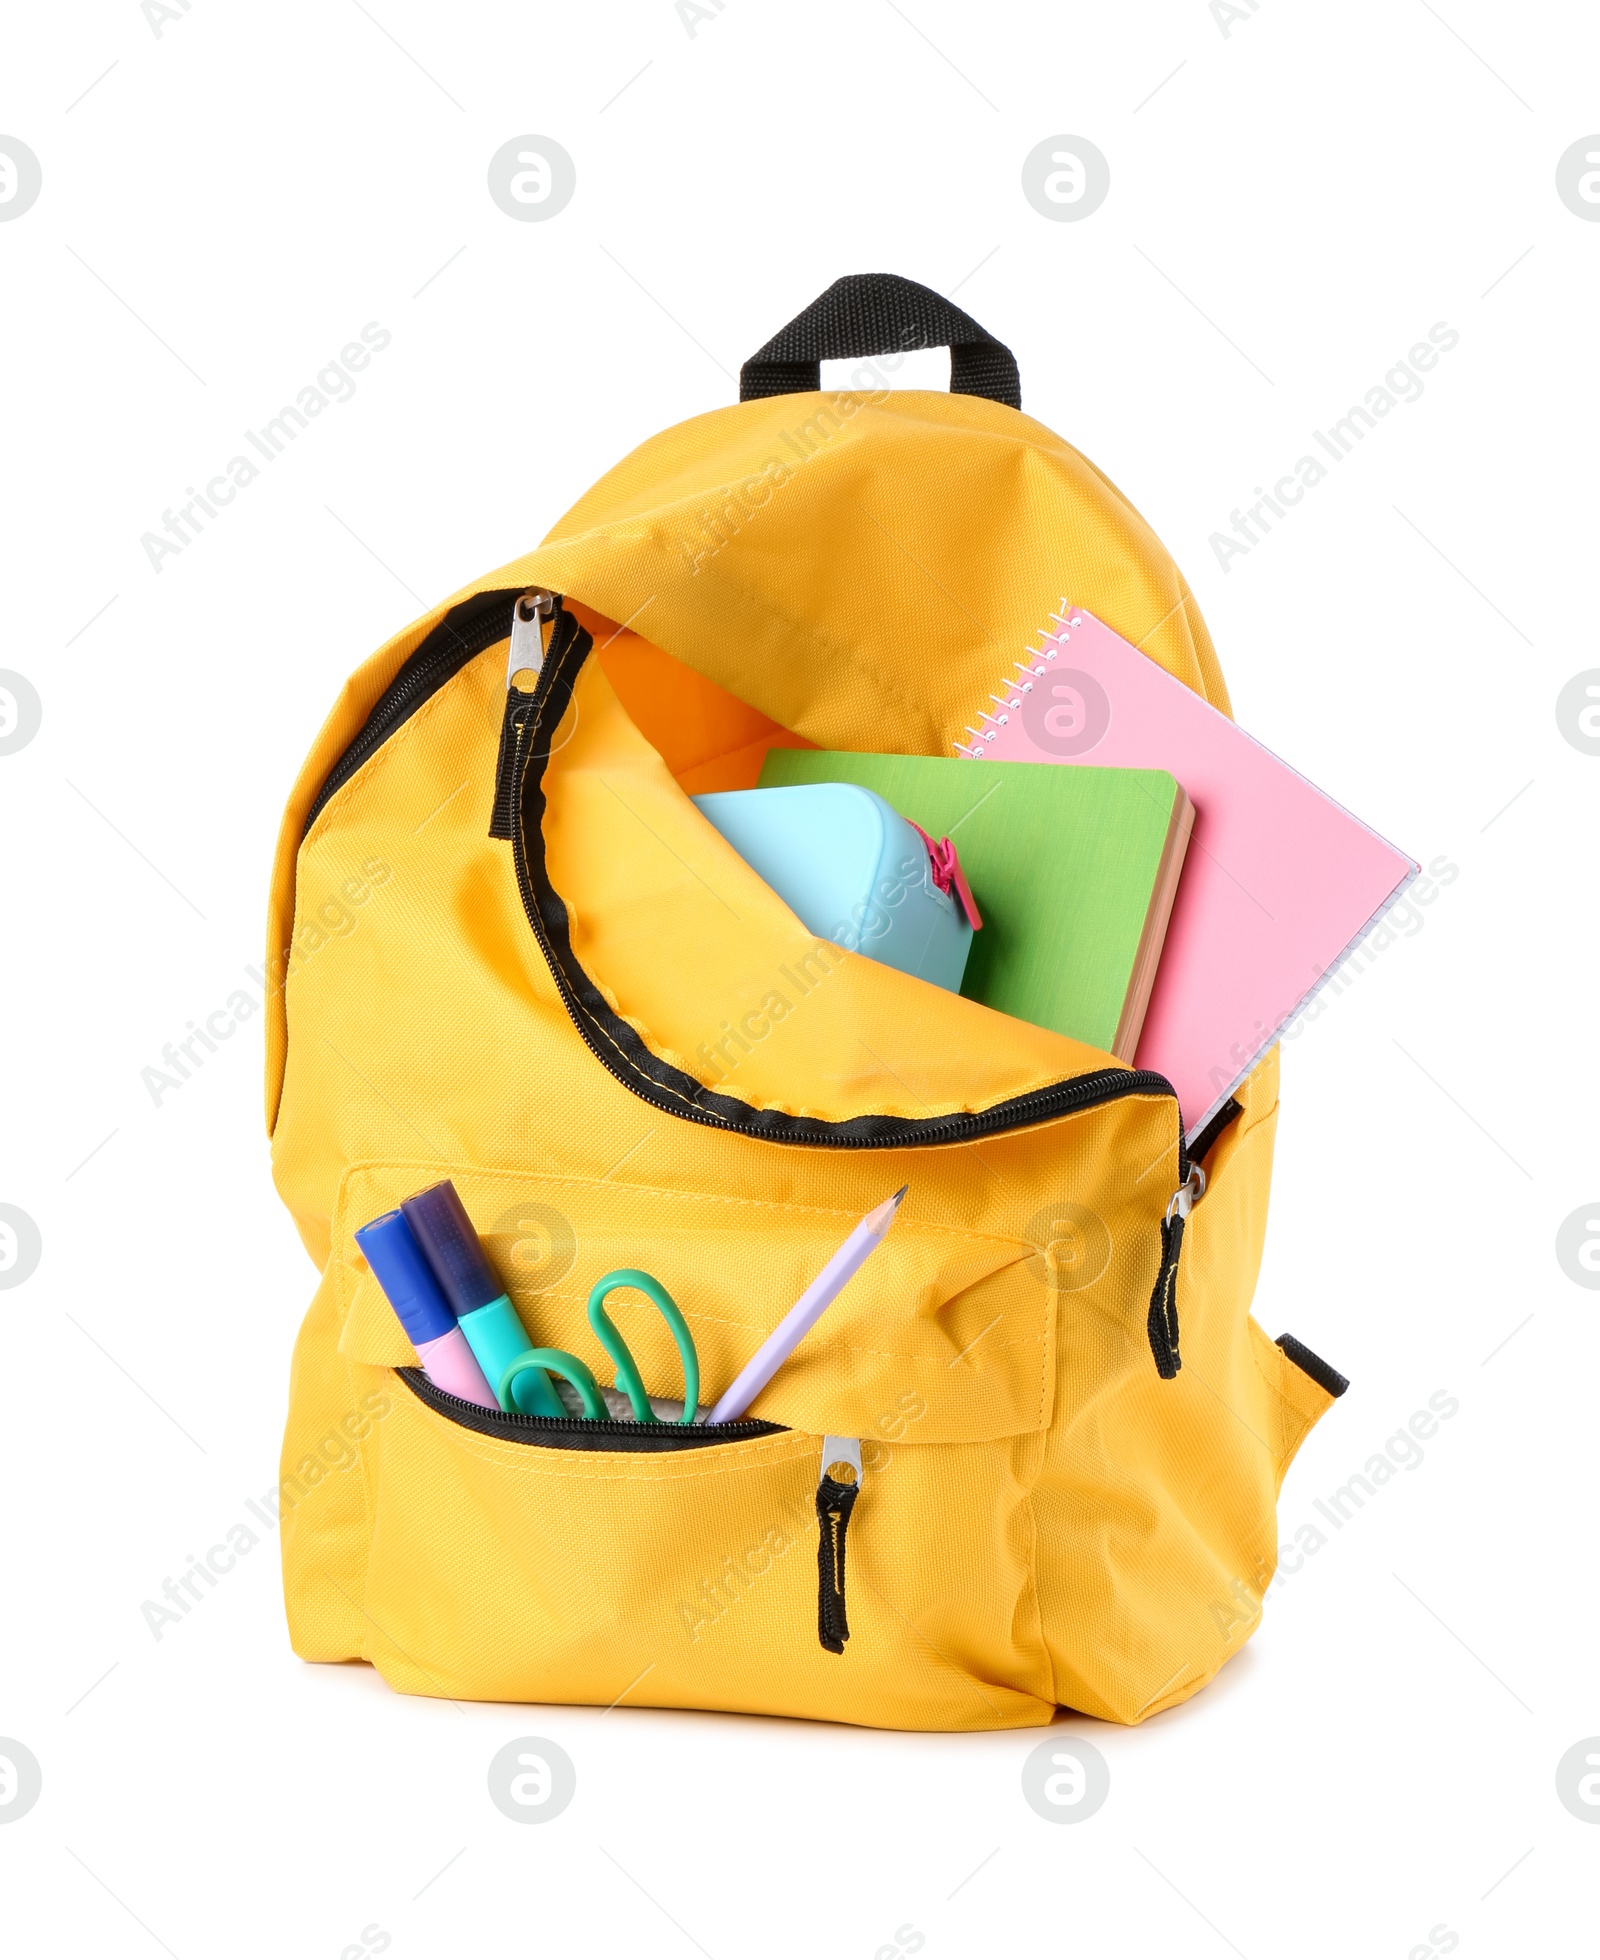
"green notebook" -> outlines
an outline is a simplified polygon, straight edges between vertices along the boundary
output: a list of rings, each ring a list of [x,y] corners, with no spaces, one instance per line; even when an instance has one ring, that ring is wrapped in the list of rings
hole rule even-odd
[[[984,922],[972,942],[961,993],[990,1007],[1081,1041],[1133,1062],[1194,817],[1193,804],[1171,774],[1153,770],[882,755],[776,748],[767,752],[760,787],[843,781],[870,788],[935,839],[953,841]]]

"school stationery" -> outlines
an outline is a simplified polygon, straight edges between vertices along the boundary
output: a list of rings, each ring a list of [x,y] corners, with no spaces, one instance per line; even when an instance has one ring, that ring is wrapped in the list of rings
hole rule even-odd
[[[526,1414],[561,1417],[567,1413],[547,1375],[535,1367],[520,1369],[515,1376],[516,1402],[506,1401],[502,1382],[512,1361],[519,1361],[529,1350],[528,1334],[484,1255],[475,1230],[452,1183],[447,1179],[403,1201],[401,1209],[488,1383],[494,1389],[502,1407]]]
[[[763,784],[847,780],[875,790],[914,822],[957,846],[984,904],[986,927],[973,944],[960,992],[999,1011],[1073,1037],[1132,1063],[1153,984],[1195,813],[1183,788],[1165,771],[1114,769],[1055,770],[1028,763],[1007,763],[980,779],[959,759],[772,749],[762,769]]]
[[[612,1292],[629,1287],[644,1293],[665,1319],[676,1343],[684,1373],[685,1390],[682,1414],[674,1419],[683,1425],[696,1422],[699,1388],[699,1362],[694,1340],[674,1300],[653,1276],[638,1269],[617,1269],[604,1276],[592,1289],[587,1304],[588,1321],[616,1366],[615,1386],[627,1395],[636,1421],[649,1424],[661,1420],[645,1389],[630,1348],[605,1309],[605,1301]],[[577,1390],[587,1419],[607,1420],[610,1413],[594,1375],[580,1358],[562,1349],[529,1349],[508,1364],[501,1382],[501,1405],[509,1407],[508,1391],[513,1391],[523,1372],[537,1373],[545,1368],[566,1378]]]
[[[1168,1077],[1177,1091],[1189,1138],[1195,1137],[1349,952],[1418,874],[1418,866],[1087,610],[1062,603],[1061,612],[995,695],[962,754],[972,758],[1168,769],[1184,784],[1197,809],[1193,836],[1137,1053],[1139,1065]]]
[[[695,806],[814,934],[954,992],[960,988],[979,914],[950,840],[937,843],[875,791],[846,782],[806,779],[798,786],[715,793],[694,797]]]
[[[372,1272],[417,1351],[422,1370],[436,1386],[467,1401],[489,1408],[498,1406],[464,1334],[401,1210],[390,1210],[355,1231],[354,1236]]]
[[[812,1327],[886,1235],[909,1186],[905,1186],[873,1210],[856,1227],[751,1358],[712,1410],[710,1421],[715,1424],[739,1420]]]

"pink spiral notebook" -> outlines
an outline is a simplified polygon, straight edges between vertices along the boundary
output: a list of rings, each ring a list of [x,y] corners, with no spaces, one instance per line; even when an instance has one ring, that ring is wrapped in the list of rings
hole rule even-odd
[[[963,755],[980,759],[1168,770],[1196,806],[1194,827],[1135,1061],[1173,1082],[1189,1139],[1197,1136],[1284,1028],[1413,880],[1419,867],[1098,619],[1064,602],[1039,650],[1001,683]]]

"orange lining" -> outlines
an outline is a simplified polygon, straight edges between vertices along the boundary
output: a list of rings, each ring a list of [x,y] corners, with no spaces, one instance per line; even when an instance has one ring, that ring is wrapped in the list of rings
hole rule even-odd
[[[818,745],[792,732],[644,639],[574,600],[567,607],[594,637],[601,667],[629,718],[662,758],[686,795],[756,787],[764,756],[772,746],[811,749]]]

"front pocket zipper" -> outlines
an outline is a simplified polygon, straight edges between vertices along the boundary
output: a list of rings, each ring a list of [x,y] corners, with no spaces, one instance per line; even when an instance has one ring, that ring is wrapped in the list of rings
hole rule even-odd
[[[478,1434],[545,1448],[612,1452],[659,1453],[729,1444],[786,1432],[784,1426],[750,1418],[716,1425],[542,1417],[486,1408],[435,1386],[420,1369],[405,1367],[395,1371],[422,1404]]]
[[[404,1367],[395,1372],[420,1402],[451,1421],[478,1434],[544,1448],[617,1453],[660,1453],[707,1448],[788,1433],[784,1426],[755,1419],[690,1425],[544,1417],[488,1409],[436,1387],[420,1369]],[[819,1524],[818,1639],[825,1651],[841,1655],[849,1633],[845,1607],[845,1539],[849,1520],[860,1491],[862,1466],[859,1440],[825,1437],[815,1505]]]
[[[850,1635],[846,1609],[846,1533],[860,1491],[863,1471],[860,1440],[828,1436],[823,1439],[820,1476],[815,1502],[819,1525],[818,1564],[819,1568],[818,1641],[828,1652],[841,1655]]]

